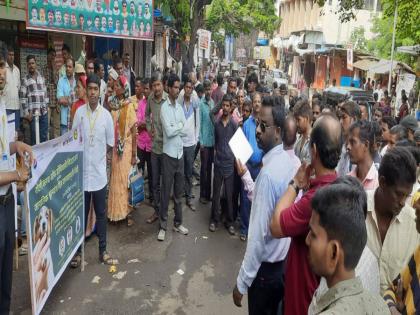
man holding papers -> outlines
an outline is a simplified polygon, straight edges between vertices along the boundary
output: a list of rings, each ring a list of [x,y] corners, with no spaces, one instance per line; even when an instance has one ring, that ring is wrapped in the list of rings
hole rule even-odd
[[[232,95],[226,94],[222,99],[222,107],[223,113],[220,119],[216,120],[214,128],[215,142],[214,174],[213,183],[213,195],[209,230],[214,233],[220,220],[220,200],[222,186],[225,190],[226,202],[226,209],[223,209],[223,213],[225,218],[225,225],[231,235],[235,235],[235,230],[233,226],[234,222],[233,207],[233,194],[234,172],[234,163],[235,159],[228,143],[235,133],[238,127],[231,117]]]
[[[237,282],[233,292],[233,300],[236,306],[240,307],[243,295],[248,293],[248,310],[250,315],[257,314],[277,314],[279,303],[283,299],[284,288],[283,279],[284,263],[290,244],[290,238],[276,239],[272,237],[269,227],[271,219],[275,209],[276,203],[286,190],[290,181],[294,176],[296,170],[288,153],[283,149],[282,134],[285,124],[284,101],[278,106],[275,97],[264,97],[261,110],[257,118],[257,125],[256,134],[258,146],[265,154],[263,158],[263,166],[255,182],[255,187],[248,170],[243,164],[238,162],[238,171],[243,180],[245,190],[251,193],[249,197],[253,200],[249,224],[248,241],[245,255],[237,278]],[[247,176],[248,181],[244,180]]]

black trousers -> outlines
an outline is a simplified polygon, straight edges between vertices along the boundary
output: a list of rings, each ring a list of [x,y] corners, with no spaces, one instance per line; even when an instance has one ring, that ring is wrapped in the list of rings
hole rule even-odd
[[[185,193],[187,204],[192,198],[192,181],[194,162],[195,145],[188,147],[183,147],[184,170],[185,182]]]
[[[222,213],[224,216],[226,226],[232,226],[234,222],[233,205],[233,191],[234,177],[234,173],[227,177],[223,175],[219,169],[215,168],[214,172],[213,185],[213,193],[211,213],[210,223],[220,223]],[[221,214],[220,208],[220,200],[221,196],[222,186],[223,186],[225,190],[226,204],[223,208]]]
[[[144,150],[137,148],[137,155],[140,161],[138,165],[139,169],[143,170],[142,171],[143,176],[144,176],[144,172],[146,166],[147,167],[148,185],[149,200],[153,200],[152,184],[153,180],[153,175],[151,163],[151,152],[148,152]]]
[[[171,192],[173,186],[173,198],[174,202],[175,214],[174,225],[178,226],[182,224],[182,204],[181,200],[184,192],[184,161],[182,156],[181,159],[173,158],[164,153],[162,155],[162,185],[160,207],[159,215],[160,219],[160,228],[166,230],[167,228],[168,210],[169,200]]]
[[[107,184],[105,187],[100,190],[96,191],[84,191],[85,199],[85,224],[86,226],[91,202],[92,200],[93,204],[96,217],[96,233],[99,239],[99,255],[101,256],[106,251],[107,239],[107,228],[106,205],[106,200]]]
[[[279,304],[283,300],[284,290],[284,282],[283,278],[284,272],[284,261],[273,263],[262,262],[256,277],[248,291],[248,310],[250,315],[277,315]]]
[[[156,215],[157,214],[159,213],[160,205],[160,196],[161,192],[160,190],[161,186],[162,164],[162,154],[158,154],[151,152],[151,156],[152,182],[151,180],[152,185],[151,190],[152,190],[153,200],[153,206],[155,210]]]
[[[0,203],[0,315],[9,314],[10,310],[12,285],[13,263],[13,255],[15,235],[14,233],[15,227],[15,222],[14,217],[15,213],[14,204],[14,200],[13,195],[7,199],[6,204]]]
[[[214,155],[214,147],[207,147],[201,146],[200,151],[201,166],[200,173],[200,198],[204,198],[210,201],[211,195],[211,187],[212,171],[212,167]]]

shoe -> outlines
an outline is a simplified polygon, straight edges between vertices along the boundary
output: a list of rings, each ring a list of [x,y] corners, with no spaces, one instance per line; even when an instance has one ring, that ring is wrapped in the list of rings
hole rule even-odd
[[[196,211],[196,207],[189,201],[186,203],[189,208],[193,211]]]
[[[157,239],[159,240],[157,241],[164,241],[165,239],[166,231],[164,229],[160,229],[158,235]]]
[[[178,225],[180,226],[174,226],[173,229],[175,232],[178,232],[184,235],[187,235],[189,232],[189,230],[185,227],[182,225]]]
[[[228,229],[229,234],[231,235],[235,235],[235,230],[233,226],[229,226]]]
[[[244,234],[240,234],[240,240],[244,242],[247,240],[247,236]]]
[[[209,231],[214,232],[216,231],[216,227],[215,223],[210,223],[209,227]]]
[[[205,198],[201,197],[199,200],[199,202],[203,204],[207,204],[208,202]]]

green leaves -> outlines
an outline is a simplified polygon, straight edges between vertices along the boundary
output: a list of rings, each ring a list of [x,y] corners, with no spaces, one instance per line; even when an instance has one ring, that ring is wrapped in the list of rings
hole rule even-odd
[[[279,19],[275,14],[274,1],[270,0],[213,0],[210,6],[208,7],[206,17],[206,27],[213,32],[224,30],[226,34],[237,36],[241,33],[247,34],[252,30],[256,29],[264,32],[269,35],[272,35],[279,25]]]

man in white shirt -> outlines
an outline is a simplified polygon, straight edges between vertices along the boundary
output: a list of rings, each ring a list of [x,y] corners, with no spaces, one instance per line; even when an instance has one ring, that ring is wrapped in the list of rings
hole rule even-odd
[[[19,91],[21,83],[20,80],[20,72],[18,68],[14,63],[14,51],[12,47],[9,47],[8,50],[6,66],[6,76],[5,97],[6,109],[7,115],[15,114],[15,129],[17,132],[20,128],[20,108]]]
[[[274,97],[268,97],[263,100],[262,107],[258,119],[259,123],[256,132],[258,145],[265,153],[263,160],[263,166],[255,182],[255,187],[249,172],[241,163],[237,162],[239,174],[242,178],[245,189],[251,194],[247,196],[252,197],[252,204],[248,235],[248,241],[246,250],[233,293],[233,300],[236,306],[240,307],[243,295],[248,293],[248,310],[250,315],[259,314],[277,314],[279,303],[283,299],[284,289],[283,273],[284,269],[284,262],[287,255],[290,243],[290,238],[277,239],[272,236],[269,227],[272,215],[278,201],[287,189],[297,170],[287,152],[283,149],[282,136],[285,123],[285,114],[284,105],[275,106]]]
[[[174,225],[173,230],[184,235],[188,235],[188,229],[182,225],[182,206],[181,199],[184,188],[184,171],[183,148],[182,138],[186,135],[184,131],[184,127],[186,123],[185,117],[182,109],[177,100],[179,92],[180,79],[177,75],[171,74],[168,79],[168,99],[162,105],[160,113],[161,123],[162,121],[163,141],[162,168],[162,185],[159,216],[160,216],[160,230],[158,234],[158,240],[163,241],[165,237],[167,226],[169,198],[173,186],[173,196],[175,212]]]
[[[106,170],[106,158],[107,148],[114,147],[114,136],[113,121],[110,113],[99,104],[100,78],[95,74],[90,74],[87,80],[87,91],[88,103],[80,107],[76,112],[73,123],[74,129],[81,123],[83,127],[84,151],[84,183],[85,205],[85,224],[86,224],[91,202],[93,202],[97,223],[97,233],[99,240],[99,260],[106,264],[112,264],[113,260],[106,250],[106,238],[107,230],[106,207],[107,175]],[[72,267],[76,267],[81,260],[76,256],[72,263]]]
[[[373,191],[367,191],[367,212],[366,225],[368,238],[367,245],[376,257],[378,262],[380,274],[380,289],[382,295],[399,273],[404,268],[420,241],[420,236],[417,232],[416,227],[416,219],[415,212],[413,208],[405,204],[405,201],[410,194],[413,186],[416,180],[416,161],[410,152],[405,147],[398,147],[388,150],[382,159],[379,169],[379,187]]]
[[[194,212],[196,209],[191,200],[193,199],[192,192],[192,181],[194,158],[196,145],[198,141],[199,129],[199,100],[192,98],[193,85],[191,80],[187,79],[184,84],[184,96],[177,99],[183,110],[186,119],[185,130],[186,135],[182,137],[183,143],[184,167],[186,205]]]

